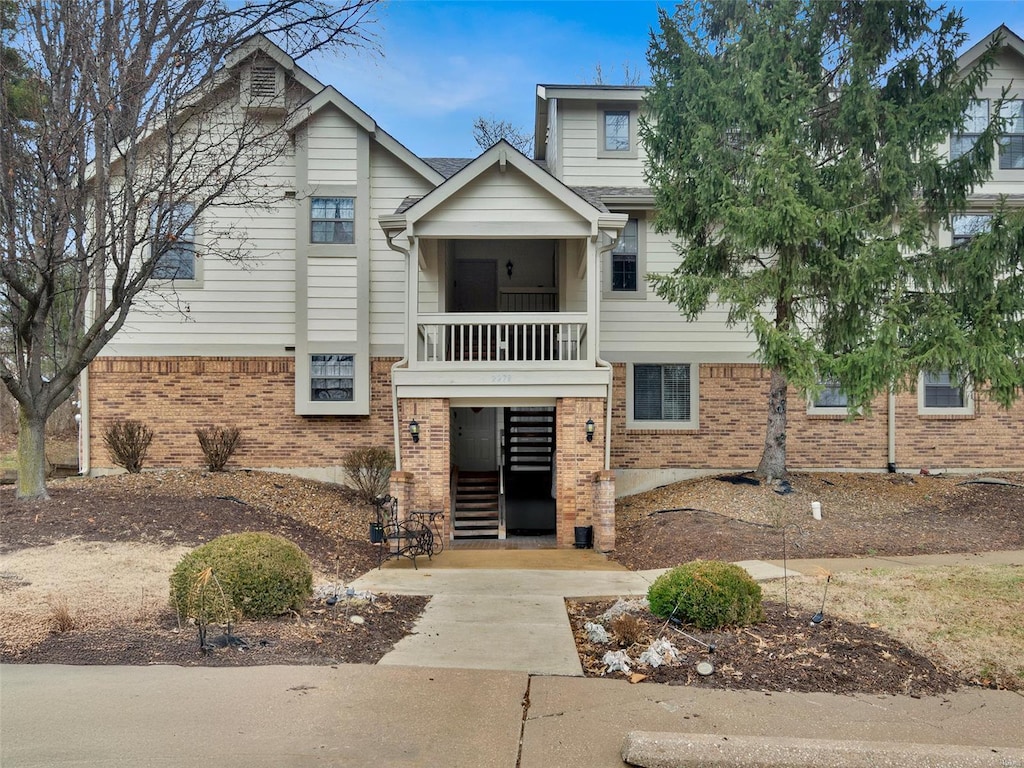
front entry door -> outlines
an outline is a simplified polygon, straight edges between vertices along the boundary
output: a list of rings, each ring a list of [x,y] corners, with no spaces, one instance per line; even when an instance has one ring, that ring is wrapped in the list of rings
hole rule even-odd
[[[497,311],[497,265],[495,260],[477,260],[460,260],[456,262],[456,273],[454,289],[454,311],[476,313]]]
[[[475,471],[493,471],[497,469],[496,420],[497,408],[452,408],[453,462],[460,470]]]

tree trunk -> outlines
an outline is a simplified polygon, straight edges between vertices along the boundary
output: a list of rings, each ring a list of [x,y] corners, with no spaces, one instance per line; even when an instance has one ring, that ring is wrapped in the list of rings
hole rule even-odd
[[[18,464],[16,497],[20,499],[49,499],[46,487],[47,464],[45,454],[45,431],[46,419],[31,415],[22,404],[19,408],[19,423],[17,457]]]
[[[770,376],[769,408],[764,448],[761,460],[756,471],[757,476],[768,482],[786,477],[786,444],[788,380],[781,371],[773,369]]]

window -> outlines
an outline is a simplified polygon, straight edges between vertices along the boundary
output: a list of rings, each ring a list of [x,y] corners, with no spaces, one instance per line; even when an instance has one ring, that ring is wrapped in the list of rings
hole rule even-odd
[[[193,221],[194,207],[186,202],[175,205],[156,206],[151,213],[151,228],[154,233],[152,247],[157,260],[152,275],[154,279],[173,280],[194,280],[196,276],[196,259],[195,230]]]
[[[972,101],[965,112],[964,117],[964,123],[961,133],[955,134],[951,137],[950,159],[954,160],[968,153],[972,148],[980,135],[988,125],[989,119],[989,101],[985,99]]]
[[[1024,169],[1024,99],[1005,100],[1002,104],[1000,115],[1005,121],[1003,128],[1003,135],[999,143],[999,168],[1005,170],[1017,170]]]
[[[349,402],[354,400],[355,359],[353,355],[313,354],[310,358],[310,400],[315,401],[338,401]]]
[[[623,110],[610,110],[604,112],[604,151],[609,152],[628,152],[631,148],[630,115],[629,111]]]
[[[952,242],[954,247],[966,245],[977,235],[987,232],[990,227],[991,216],[986,214],[954,215],[951,220],[952,230]]]
[[[822,389],[813,403],[813,408],[839,408],[846,409],[848,405],[848,400],[847,396],[841,389],[838,381],[830,379],[824,382]]]
[[[637,292],[637,282],[639,246],[638,221],[636,218],[630,218],[623,230],[618,241],[612,251],[611,260],[611,291],[616,292]]]
[[[969,383],[955,379],[949,371],[923,372],[919,384],[919,413],[931,415],[973,414],[973,393]]]
[[[354,198],[348,197],[324,197],[311,199],[311,243],[340,244],[354,244]]]
[[[672,364],[643,364],[637,363],[632,365],[628,380],[627,393],[629,412],[629,421],[634,428],[697,428],[696,410],[697,391],[693,365],[688,363]]]

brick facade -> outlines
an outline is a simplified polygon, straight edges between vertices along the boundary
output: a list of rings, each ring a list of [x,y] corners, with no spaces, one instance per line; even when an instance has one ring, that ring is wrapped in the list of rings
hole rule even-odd
[[[146,423],[155,433],[147,459],[147,466],[194,468],[205,466],[195,431],[199,427],[234,425],[242,430],[242,441],[227,467],[337,467],[346,453],[357,447],[392,446],[390,367],[395,359],[377,358],[371,362],[371,413],[367,416],[299,416],[295,414],[294,358],[156,357],[150,358],[98,358],[89,367],[89,397],[91,460],[93,468],[112,467],[102,437],[107,424],[120,419],[135,419]]]
[[[589,398],[560,398],[556,405],[555,443],[557,447],[556,466],[556,539],[559,547],[571,547],[574,542],[574,527],[593,525],[597,531],[601,522],[595,514],[594,499],[595,476],[604,469],[605,403],[603,399]],[[592,443],[586,441],[586,422],[592,418],[596,427]]]
[[[140,419],[155,431],[146,466],[196,468],[204,464],[194,429],[212,425],[233,425],[242,429],[243,439],[228,467],[336,468],[353,447],[393,446],[390,370],[394,357],[371,360],[371,413],[367,416],[299,416],[295,415],[293,358],[99,358],[90,366],[89,407],[93,467],[111,467],[102,438],[105,427],[115,419]],[[699,369],[699,429],[674,431],[626,429],[625,364],[614,365],[611,466],[622,469],[738,469],[756,466],[762,449],[769,375],[755,364],[704,364]],[[1024,403],[1002,410],[979,392],[973,416],[920,416],[915,393],[904,393],[896,399],[897,465],[900,469],[1016,468],[1024,467]],[[593,525],[595,546],[605,552],[614,548],[614,476],[604,469],[605,405],[601,398],[561,398],[556,404],[556,533],[559,547],[573,547],[575,525]],[[404,399],[400,403],[401,472],[392,477],[392,493],[399,497],[403,514],[411,509],[444,511],[444,537],[450,534],[451,509],[450,402],[446,399]],[[884,395],[875,401],[872,416],[848,421],[840,417],[809,415],[799,393],[789,393],[788,459],[790,467],[883,470],[888,462],[888,408]],[[420,424],[420,441],[414,443],[407,427],[414,418]],[[594,441],[586,442],[586,420],[595,420]]]
[[[753,364],[701,364],[699,372],[699,428],[695,430],[660,430],[626,429],[626,364],[614,364],[612,467],[626,469],[677,468],[710,469],[734,469],[755,467],[761,458],[767,416],[768,372]],[[974,416],[919,416],[916,393],[910,392],[896,396],[896,465],[902,469],[917,469],[923,466],[946,468],[1024,467],[1024,402],[1007,411],[979,393]],[[790,389],[788,407],[787,457],[790,468],[884,470],[888,463],[888,410],[885,394],[873,401],[871,416],[848,421],[842,416],[810,415],[799,392]]]
[[[407,475],[411,490],[407,490],[407,508],[419,511],[444,511],[443,536],[446,540],[450,536],[451,510],[450,479],[451,469],[450,444],[450,405],[447,399],[404,399],[399,402],[400,422],[400,445],[402,473]],[[415,443],[407,427],[414,418],[419,425],[420,439]],[[402,497],[393,492],[399,498],[401,507]]]

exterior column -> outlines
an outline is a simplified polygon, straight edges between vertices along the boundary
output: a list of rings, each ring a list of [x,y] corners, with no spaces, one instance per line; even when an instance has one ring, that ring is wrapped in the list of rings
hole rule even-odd
[[[595,549],[601,552],[609,552],[615,549],[615,473],[611,470],[601,470],[594,475],[593,482],[593,496],[592,507],[593,511],[594,543]]]
[[[604,425],[605,411],[603,398],[560,398],[556,405],[556,473],[557,477],[556,526],[556,541],[559,548],[574,546],[574,526],[598,525],[595,515],[593,480],[595,474],[604,470]],[[595,422],[595,428],[592,443],[586,440],[586,425],[589,418]]]
[[[450,534],[451,517],[450,472],[450,414],[449,401],[444,398],[431,398],[427,399],[407,398],[399,401],[399,418],[400,447],[403,471],[411,476],[414,489],[409,495],[405,509],[409,511],[440,511],[444,513],[442,535],[446,540]],[[408,428],[413,419],[417,422],[419,429],[419,440],[415,442]]]

